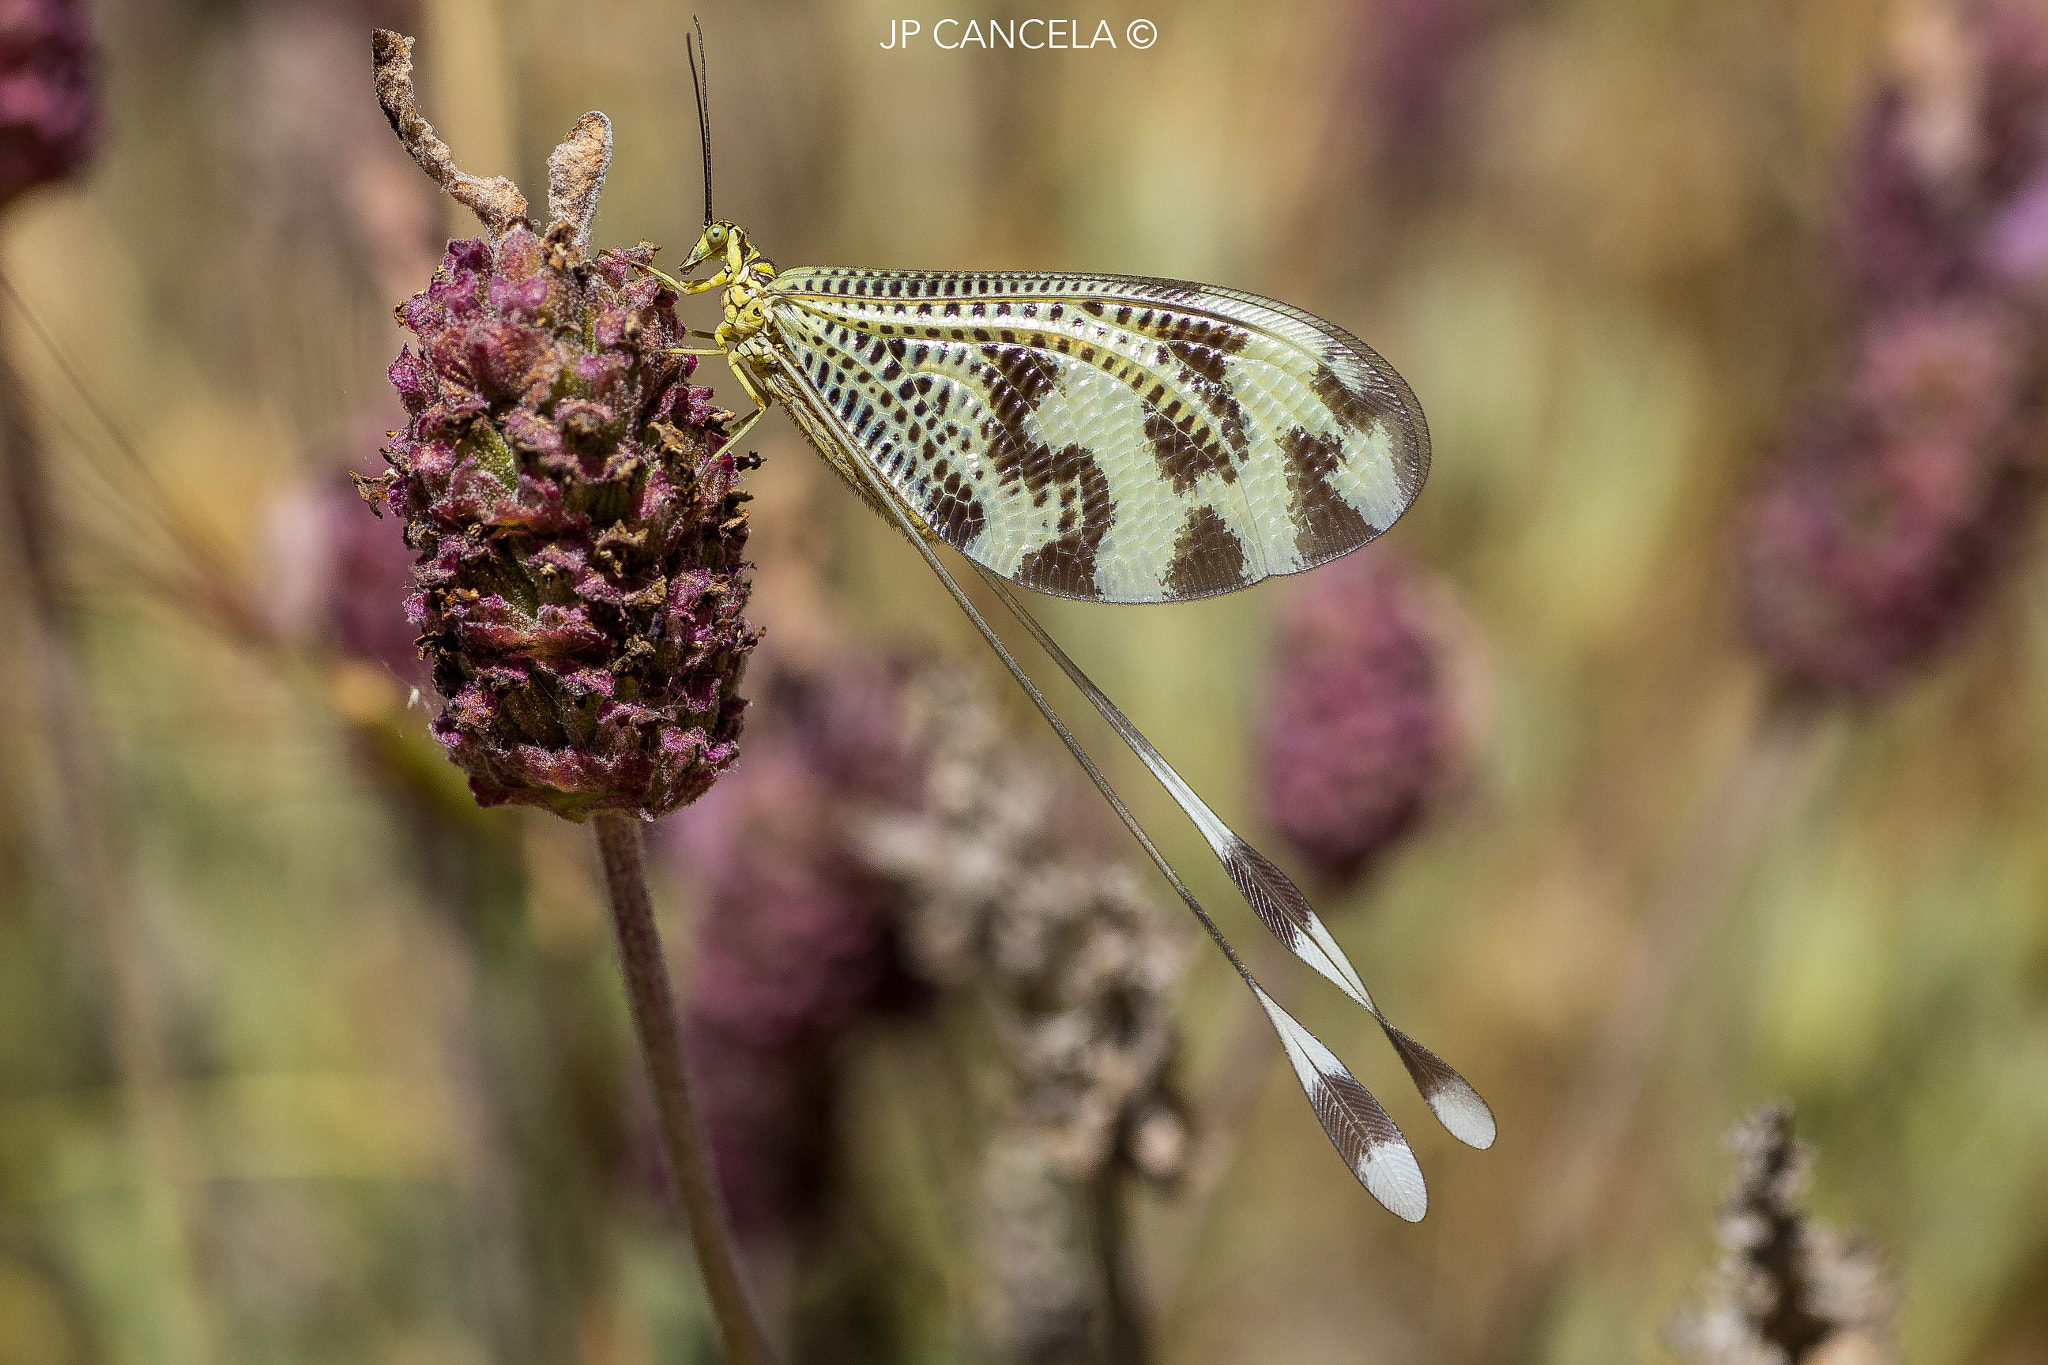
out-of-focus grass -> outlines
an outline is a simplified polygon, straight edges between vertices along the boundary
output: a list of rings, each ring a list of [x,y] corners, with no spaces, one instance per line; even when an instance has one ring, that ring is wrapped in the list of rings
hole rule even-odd
[[[1918,1365],[2031,1360],[2048,1340],[2048,1089],[2048,583],[2037,556],[1955,657],[1896,702],[1822,725],[1811,778],[1681,975],[1638,1122],[1556,1290],[1512,1340],[1486,1342],[1477,1325],[1506,1296],[1555,1096],[1589,1048],[1648,901],[1745,737],[1762,678],[1733,627],[1727,512],[1787,402],[1817,375],[1831,320],[1821,229],[1845,123],[1882,56],[1885,5],[1568,3],[1514,8],[1467,65],[1427,184],[1385,173],[1368,77],[1375,6],[1309,2],[1154,13],[1162,39],[1149,53],[882,53],[890,7],[779,3],[709,9],[719,202],[778,262],[1109,269],[1204,279],[1282,296],[1364,335],[1407,374],[1431,415],[1437,452],[1428,493],[1393,539],[1452,580],[1487,637],[1495,705],[1477,779],[1432,831],[1331,916],[1397,1018],[1454,1060],[1495,1104],[1503,1139],[1482,1157],[1433,1132],[1363,1020],[1307,981],[1301,1015],[1391,1101],[1433,1180],[1429,1221],[1398,1226],[1351,1186],[1272,1055],[1260,1102],[1182,1281],[1178,1250],[1147,1244],[1168,1362],[1655,1359],[1655,1330],[1706,1261],[1724,1124],[1763,1096],[1790,1094],[1820,1155],[1817,1207],[1881,1240],[1905,1279],[1904,1354]],[[104,438],[9,321],[52,427],[95,711],[104,718],[140,922],[169,997],[179,1104],[197,1147],[200,1277],[237,1361],[491,1360],[490,1226],[582,1231],[539,1248],[561,1339],[588,1363],[709,1359],[691,1275],[603,1123],[629,1065],[577,832],[495,815],[521,888],[494,900],[524,950],[491,978],[423,875],[408,820],[318,697],[140,593],[116,548],[152,560],[81,453]],[[259,581],[266,507],[365,415],[385,412],[390,306],[324,200],[281,204],[232,128],[252,14],[122,0],[99,7],[116,131],[98,175],[10,214],[4,259],[182,505]],[[147,1259],[88,953],[37,870],[35,826],[48,805],[34,703],[18,661],[5,661],[0,919],[0,1361],[164,1360],[162,1267]],[[687,242],[699,195],[679,22],[658,5],[445,0],[422,21],[423,106],[471,171],[513,174],[537,197],[543,154],[584,108],[604,107],[619,133],[597,236]],[[1247,816],[1244,742],[1275,585],[1183,609],[1046,608],[1050,625],[1228,818]],[[926,1359],[948,1358],[957,1244],[915,1112],[915,1043],[885,1041],[855,1071],[854,1166]],[[814,514],[830,528],[833,600],[862,629],[971,643],[902,546],[834,485],[780,417],[768,420],[758,526]],[[566,1161],[565,1199],[482,1223],[476,1151],[485,982],[532,994],[554,1062],[508,1079],[554,1087],[523,1133],[562,1123],[583,1134],[552,1157],[507,1149],[521,1176]],[[1081,725],[1169,851],[1242,939],[1257,934],[1192,836],[1095,725]],[[1186,998],[1189,1080],[1205,1088],[1245,1005],[1220,962],[1201,960]],[[367,41],[320,99],[388,143],[368,90]],[[1188,1226],[1162,1207],[1139,1223],[1164,1237]]]

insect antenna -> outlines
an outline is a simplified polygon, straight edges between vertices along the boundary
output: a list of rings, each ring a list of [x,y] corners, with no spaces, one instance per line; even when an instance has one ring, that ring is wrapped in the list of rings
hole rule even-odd
[[[708,116],[708,53],[705,49],[700,20],[693,16],[695,31],[695,48],[686,34],[686,56],[689,61],[699,121],[700,140],[703,160],[704,220],[707,225],[713,222],[710,127]]]

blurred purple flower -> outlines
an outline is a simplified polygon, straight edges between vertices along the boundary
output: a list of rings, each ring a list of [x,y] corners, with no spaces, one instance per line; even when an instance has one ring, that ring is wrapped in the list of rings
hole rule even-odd
[[[1905,25],[1892,71],[1875,94],[1855,139],[1842,209],[1841,238],[1855,297],[1853,354],[1841,380],[1785,428],[1781,460],[1766,470],[1740,515],[1742,614],[1751,637],[1787,678],[1805,687],[1867,698],[1881,694],[1960,635],[1991,588],[2024,514],[2042,426],[2040,289],[2048,283],[2048,22],[2029,6],[1991,0],[1974,6],[1918,12]]]
[[[709,911],[698,928],[689,1010],[692,1019],[766,1048],[798,1045],[843,1026],[868,998],[886,963],[878,909],[884,891],[847,851],[838,823],[837,794],[792,747],[756,745],[743,774],[698,816],[684,823],[681,839]]]
[[[816,1210],[828,1177],[832,1045],[882,981],[889,965],[889,939],[878,888],[851,862],[834,830],[829,792],[797,754],[751,745],[748,763],[682,823],[702,908],[689,982],[686,1025],[694,1071],[700,1080],[699,1103],[726,1200],[740,1234],[751,1240],[800,1229]]]
[[[2048,279],[2048,165],[2044,165],[2040,174],[2020,190],[1986,227],[1983,244],[1983,259],[1995,276],[2017,284],[2035,284]]]
[[[78,0],[0,0],[0,205],[32,187],[66,177],[88,160],[97,148],[101,120],[97,66],[85,6]]]
[[[968,679],[909,658],[842,653],[819,671],[761,668],[746,760],[690,811],[662,826],[669,865],[694,888],[699,914],[685,1010],[701,1110],[736,1227],[755,1244],[800,1238],[830,1201],[836,1060],[849,1033],[877,1015],[921,1007],[939,990],[984,992],[1005,1058],[1019,1083],[1017,1116],[1071,1176],[1125,1157],[1161,1181],[1173,1179],[1186,1152],[1185,1124],[1162,1077],[1174,1046],[1166,990],[1181,960],[1129,873],[1093,857],[1067,814],[1064,786],[1004,730],[999,713]]]
[[[1255,763],[1264,817],[1317,874],[1332,883],[1350,879],[1414,826],[1462,765],[1466,747],[1454,683],[1444,602],[1413,571],[1387,553],[1342,558],[1303,581],[1281,624],[1256,743]]]
[[[581,260],[563,239],[538,236],[519,219],[499,238],[453,242],[430,287],[400,308],[400,320],[418,338],[389,368],[410,420],[387,454],[392,472],[360,486],[401,514],[417,560],[407,608],[445,704],[431,730],[465,772],[479,804],[539,804],[573,820],[616,809],[656,817],[698,798],[735,759],[744,704],[736,689],[756,635],[740,614],[747,598],[744,494],[705,389],[688,384],[695,360],[672,352],[681,340],[670,296],[634,269],[653,257],[646,245]]]
[[[1853,139],[1840,229],[1845,264],[1867,305],[1882,310],[1969,285],[1983,275],[2031,274],[2042,261],[2039,186],[2048,174],[2048,26],[2031,6],[1993,0],[1959,11],[1933,11],[1908,26],[1892,73],[1875,93]]]
[[[1377,37],[1368,88],[1376,93],[1388,158],[1398,163],[1424,163],[1442,141],[1463,63],[1497,18],[1502,0],[1381,0],[1374,10]]]
[[[746,762],[683,817],[663,825],[668,861],[695,887],[700,911],[686,1003],[686,1027],[701,1112],[734,1226],[750,1242],[784,1240],[805,1230],[820,1211],[830,1179],[834,1044],[867,1013],[904,1002],[908,991],[895,955],[889,889],[854,854],[845,824],[850,805],[914,794],[919,777],[902,720],[901,666],[892,661],[845,657],[827,675],[809,676],[768,668]]]
[[[1812,687],[1867,697],[1879,694],[1956,635],[1986,593],[2023,514],[2041,416],[2032,339],[2026,322],[1996,302],[1978,299],[1911,309],[1872,326],[1847,394],[1793,430],[1784,459],[1753,496],[1743,516],[1742,567],[1743,614],[1752,637],[1787,676]]]
[[[270,622],[283,636],[330,649],[344,657],[384,668],[406,686],[431,691],[431,675],[416,646],[417,629],[407,621],[403,603],[412,590],[413,553],[389,529],[364,516],[360,497],[345,476],[339,474],[295,487],[271,510],[268,599]]]

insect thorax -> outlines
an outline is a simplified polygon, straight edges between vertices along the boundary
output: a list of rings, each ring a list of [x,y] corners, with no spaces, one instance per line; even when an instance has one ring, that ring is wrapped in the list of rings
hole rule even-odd
[[[728,350],[756,336],[765,325],[764,297],[775,277],[775,268],[772,262],[753,249],[745,231],[731,225],[725,277],[724,320],[719,330],[719,344]]]

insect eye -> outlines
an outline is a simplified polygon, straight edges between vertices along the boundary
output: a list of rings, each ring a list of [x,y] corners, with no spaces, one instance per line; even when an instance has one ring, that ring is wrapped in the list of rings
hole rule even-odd
[[[716,249],[721,247],[725,244],[726,236],[726,228],[722,225],[714,225],[707,229],[705,236],[707,244]]]

